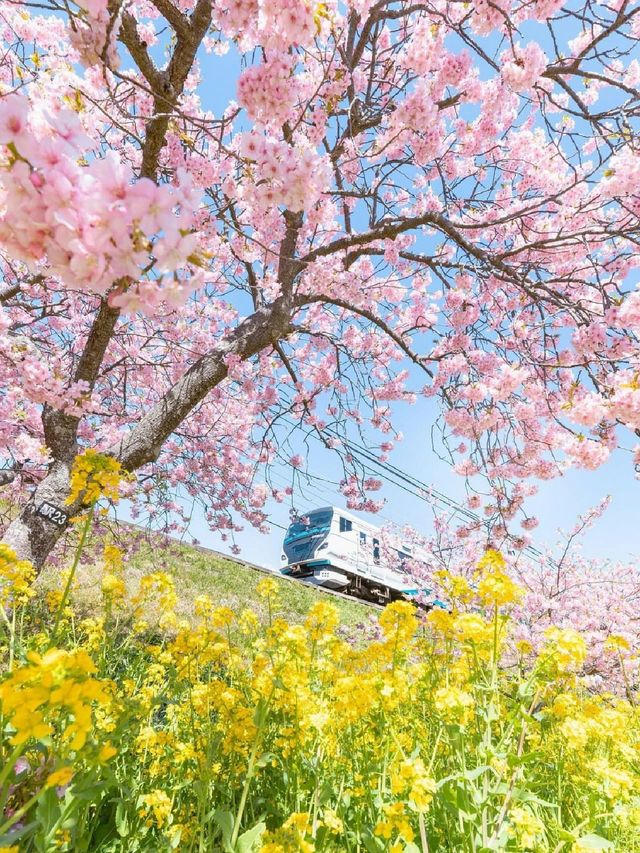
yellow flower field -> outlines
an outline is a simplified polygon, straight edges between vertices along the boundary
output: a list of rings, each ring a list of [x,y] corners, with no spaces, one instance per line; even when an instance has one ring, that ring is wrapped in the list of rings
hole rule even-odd
[[[579,675],[585,652],[584,639],[573,630],[549,630],[545,648],[536,658],[526,644],[512,642],[508,610],[520,594],[493,553],[479,565],[476,594],[452,578],[452,609],[423,615],[410,603],[394,602],[379,615],[379,637],[357,644],[340,637],[336,608],[322,599],[309,610],[304,624],[290,624],[278,616],[278,580],[266,579],[259,584],[268,619],[247,610],[236,612],[200,596],[194,622],[180,621],[175,612],[176,596],[171,578],[159,572],[144,576],[131,597],[121,580],[122,560],[117,548],[106,546],[103,563],[102,614],[81,620],[61,593],[42,601],[32,597],[33,572],[4,546],[0,555],[3,595],[0,700],[2,743],[0,850],[127,851],[395,851],[588,851],[595,850],[640,851],[640,713],[628,698],[587,692]]]

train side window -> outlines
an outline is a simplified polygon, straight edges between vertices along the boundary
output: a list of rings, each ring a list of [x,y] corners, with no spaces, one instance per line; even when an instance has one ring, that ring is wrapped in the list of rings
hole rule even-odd
[[[398,550],[399,563],[400,567],[404,569],[406,565],[407,561],[411,559],[411,554],[404,552],[406,551]]]
[[[344,518],[340,516],[339,527],[340,532],[350,532],[352,529],[352,521]]]
[[[373,555],[374,563],[378,564],[380,561],[380,555],[379,540],[375,538],[373,540]]]
[[[366,538],[366,533],[362,532],[361,531],[359,536],[360,540],[360,544],[362,545],[366,544],[367,536]]]

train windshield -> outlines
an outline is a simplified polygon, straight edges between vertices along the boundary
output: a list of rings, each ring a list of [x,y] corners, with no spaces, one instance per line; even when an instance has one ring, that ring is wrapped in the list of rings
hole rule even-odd
[[[316,532],[318,528],[328,531],[332,517],[332,511],[318,511],[309,513],[291,524],[286,533],[285,540],[295,536],[296,538]]]
[[[333,512],[326,510],[311,512],[291,524],[286,533],[283,545],[283,549],[289,564],[290,563],[312,558],[317,548],[324,540],[329,532]]]

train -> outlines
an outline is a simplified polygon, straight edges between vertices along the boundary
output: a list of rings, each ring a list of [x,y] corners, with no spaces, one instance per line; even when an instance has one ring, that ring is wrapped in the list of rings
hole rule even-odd
[[[338,591],[358,599],[384,604],[400,599],[411,600],[423,607],[447,607],[434,596],[431,590],[417,585],[404,569],[409,561],[427,562],[427,557],[417,549],[399,540],[387,539],[383,542],[380,529],[364,521],[352,513],[334,506],[327,506],[305,513],[292,522],[286,531],[283,546],[281,574],[300,579],[311,584]]]

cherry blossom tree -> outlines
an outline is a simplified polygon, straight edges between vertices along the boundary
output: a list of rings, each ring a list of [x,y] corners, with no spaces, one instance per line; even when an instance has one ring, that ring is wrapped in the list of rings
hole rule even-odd
[[[639,466],[640,400],[640,290],[636,289],[640,162],[636,131],[640,99],[640,62],[632,54],[640,29],[639,4],[508,0],[472,3],[399,0],[100,0],[1,3],[0,204],[0,452],[5,460],[2,497],[21,510],[2,535],[19,553],[41,566],[64,529],[37,512],[42,503],[65,504],[73,461],[87,447],[110,454],[137,477],[132,500],[172,507],[171,488],[179,486],[203,501],[211,526],[232,528],[231,510],[262,526],[270,490],[255,473],[287,453],[286,435],[295,422],[344,457],[343,491],[351,506],[372,509],[374,481],[364,482],[342,441],[349,426],[378,434],[376,449],[383,458],[394,446],[390,402],[437,395],[453,460],[463,475],[482,471],[490,482],[485,510],[501,531],[518,515],[525,532],[536,524],[522,508],[536,478],[553,478],[572,465],[595,469],[620,445]],[[220,92],[236,94],[219,110]],[[294,468],[305,464],[301,454],[291,453]]]
[[[614,690],[627,695],[632,701],[640,683],[640,635],[638,631],[640,594],[640,567],[635,561],[587,560],[581,553],[582,538],[608,508],[607,500],[578,517],[573,529],[558,532],[557,543],[543,552],[505,545],[501,557],[509,574],[519,585],[522,594],[511,614],[514,622],[513,647],[509,649],[504,661],[505,665],[515,665],[520,653],[539,652],[547,640],[547,631],[553,627],[572,628],[580,632],[586,642],[587,654],[584,671],[589,689],[610,692]],[[383,528],[381,541],[389,559],[393,540],[410,543],[416,557],[405,561],[405,571],[419,586],[430,590],[430,597],[445,601],[455,608],[477,613],[482,605],[477,596],[478,584],[483,574],[478,568],[486,558],[486,536],[479,530],[461,538],[447,516],[434,508],[434,533],[426,539],[410,529]]]

